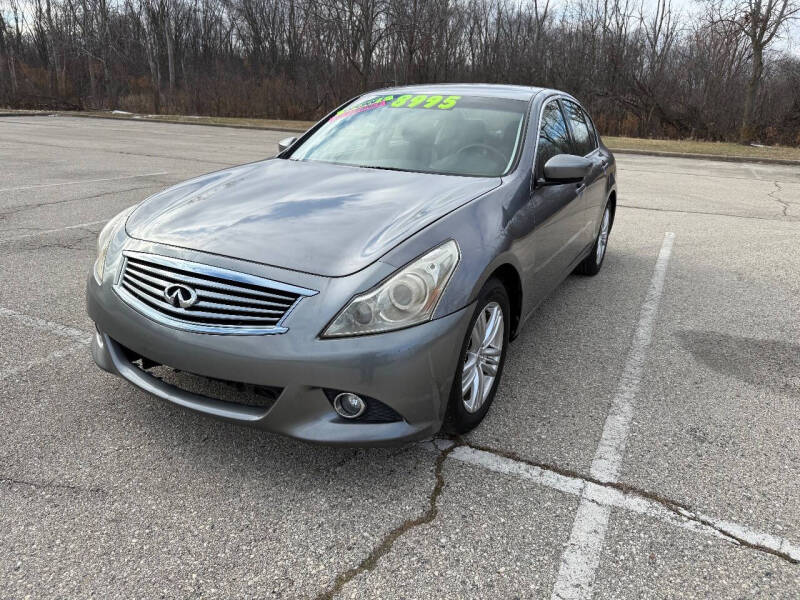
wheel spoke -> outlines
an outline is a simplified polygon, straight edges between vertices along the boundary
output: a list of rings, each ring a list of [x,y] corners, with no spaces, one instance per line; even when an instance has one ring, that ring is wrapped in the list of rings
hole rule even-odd
[[[500,347],[492,346],[487,346],[482,352],[483,357],[496,357],[499,359],[502,353],[502,349]]]
[[[596,263],[599,265],[603,258],[606,250],[610,226],[610,212],[607,208],[603,214],[603,218],[601,224],[601,229],[598,235],[596,253]]]
[[[496,376],[498,370],[499,364],[499,357],[495,357],[483,356],[481,363],[481,367],[486,375],[493,377]]]
[[[476,385],[475,385],[477,392],[477,406],[480,406],[485,398],[486,378],[482,369],[478,366],[475,370],[476,374]]]
[[[463,372],[466,373],[472,370],[476,366],[478,359],[477,353],[472,352],[468,352],[465,363],[464,362]]]
[[[481,348],[483,341],[482,335],[479,329],[480,316],[476,321],[471,334],[470,344],[470,348],[476,352]]]
[[[475,330],[479,339],[478,348],[482,345],[486,330],[487,321],[486,314],[486,310],[482,310],[475,323]]]
[[[491,314],[484,335],[482,346],[482,351],[491,346],[497,346],[497,337],[503,335],[503,321],[502,310],[497,306],[491,308]]]
[[[493,355],[483,354],[481,357],[481,362],[484,364],[499,365],[500,359],[500,355],[498,354]]]
[[[470,412],[475,412],[480,405],[481,400],[480,377],[480,369],[476,368],[473,371],[473,376],[471,380],[471,387],[469,397],[469,402],[467,407]]]
[[[465,369],[463,373],[462,380],[462,397],[467,395],[471,388],[474,380],[474,366],[469,370]]]

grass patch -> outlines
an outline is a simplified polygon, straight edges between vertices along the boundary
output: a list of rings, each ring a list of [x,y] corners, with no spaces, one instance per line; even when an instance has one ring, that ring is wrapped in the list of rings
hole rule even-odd
[[[603,140],[609,148],[615,151],[633,150],[692,154],[729,157],[800,160],[800,148],[795,147],[775,146],[756,147],[724,142],[708,142],[692,140],[668,140],[607,136],[603,136]],[[296,132],[303,132],[313,125],[314,121],[305,121],[253,118],[219,117],[176,115],[151,115],[124,113],[115,113],[108,111],[88,111],[83,113],[65,112],[57,113],[67,116],[91,116],[120,119],[180,123],[191,123],[208,125],[273,129],[279,129]],[[18,111],[18,112],[39,113],[49,111]],[[3,109],[0,112],[17,112]]]
[[[313,125],[314,121],[304,121],[256,118],[217,117],[176,115],[152,115],[106,112],[108,111],[96,112],[88,111],[79,114],[81,115],[120,119],[180,123],[192,123],[196,124],[247,127],[269,129],[283,129],[295,131],[305,131]],[[77,113],[62,112],[64,116],[75,115]]]
[[[791,159],[800,161],[800,148],[777,146],[756,147],[724,142],[707,142],[691,140],[666,140],[603,136],[603,140],[608,147],[616,151],[622,151],[626,149],[693,154],[701,154],[731,157],[758,158]]]

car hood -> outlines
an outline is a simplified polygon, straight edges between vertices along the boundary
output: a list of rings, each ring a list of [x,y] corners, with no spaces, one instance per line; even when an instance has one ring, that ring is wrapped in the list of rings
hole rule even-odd
[[[272,159],[209,174],[177,185],[149,198],[136,209],[125,224],[128,235],[138,239],[221,255],[324,276],[345,276],[366,267],[408,237],[447,213],[499,185],[500,178],[481,178],[412,173],[343,166],[324,163]]]

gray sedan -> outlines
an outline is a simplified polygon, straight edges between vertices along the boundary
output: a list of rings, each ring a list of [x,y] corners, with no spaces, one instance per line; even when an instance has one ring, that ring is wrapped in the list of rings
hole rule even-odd
[[[603,263],[616,205],[616,166],[587,113],[572,96],[554,90],[512,86],[447,84],[386,89],[365,94],[337,108],[299,138],[282,140],[277,157],[201,176],[158,193],[113,218],[99,235],[97,260],[87,282],[88,311],[97,328],[91,351],[98,366],[165,400],[216,417],[315,442],[354,445],[390,444],[429,436],[441,430],[459,434],[478,426],[493,402],[510,344],[534,309],[568,274],[597,275]]]

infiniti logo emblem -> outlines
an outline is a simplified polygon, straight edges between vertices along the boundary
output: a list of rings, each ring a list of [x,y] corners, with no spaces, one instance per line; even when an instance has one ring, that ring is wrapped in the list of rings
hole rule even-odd
[[[164,289],[163,296],[168,303],[175,307],[188,308],[195,304],[198,299],[196,291],[192,288],[183,284],[170,284]]]

